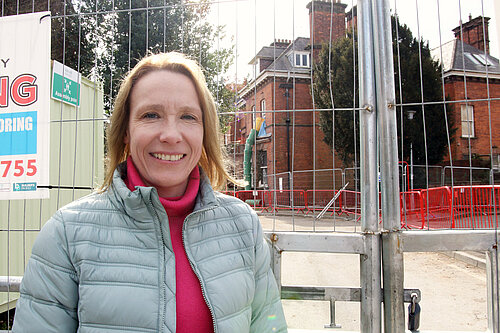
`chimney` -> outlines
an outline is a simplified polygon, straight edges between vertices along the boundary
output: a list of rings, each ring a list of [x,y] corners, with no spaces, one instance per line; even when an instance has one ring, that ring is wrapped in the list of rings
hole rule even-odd
[[[348,31],[352,31],[353,25],[355,29],[356,27],[357,29],[357,7],[355,4],[352,9],[346,14],[346,19],[347,27]]]
[[[313,56],[316,60],[320,49],[321,49],[321,44],[329,42],[330,34],[330,23],[332,30],[332,41],[345,36],[346,33],[345,12],[347,5],[339,2],[341,0],[324,1],[314,0],[307,4],[307,9],[309,9],[310,33],[310,43],[313,50]],[[332,11],[332,5],[333,7],[333,14]]]
[[[278,48],[285,48],[289,46],[291,42],[290,40],[282,39],[284,40],[279,39],[275,39],[275,41],[269,45],[272,47],[275,46]]]
[[[488,22],[490,18],[484,16],[484,35],[483,32],[483,17],[479,16],[473,19],[469,14],[469,21],[465,23],[464,22],[460,28],[460,25],[452,30],[458,40],[463,40],[463,42],[477,48],[482,51],[486,51],[487,54],[489,54],[489,43]]]

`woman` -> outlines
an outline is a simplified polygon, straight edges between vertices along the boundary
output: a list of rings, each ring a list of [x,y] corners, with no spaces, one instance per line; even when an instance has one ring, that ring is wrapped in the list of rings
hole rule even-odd
[[[150,55],[141,60],[123,81],[117,96],[108,134],[108,171],[101,191],[87,196],[60,209],[44,226],[34,245],[21,287],[21,295],[17,304],[13,332],[203,332],[237,333],[242,332],[287,332],[277,286],[270,268],[270,257],[257,216],[248,206],[237,199],[212,191],[231,179],[225,170],[218,138],[218,121],[214,103],[201,70],[196,63],[177,53]]]

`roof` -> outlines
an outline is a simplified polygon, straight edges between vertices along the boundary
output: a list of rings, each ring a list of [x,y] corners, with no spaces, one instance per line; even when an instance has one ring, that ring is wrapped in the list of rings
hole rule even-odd
[[[308,48],[309,44],[309,38],[303,37],[297,37],[295,41],[288,46],[275,60],[275,61],[266,68],[266,70],[278,70],[291,71],[293,70],[297,72],[301,71],[305,71],[309,72],[309,68],[298,68],[293,66],[286,55],[292,50],[297,51],[305,51],[309,52]]]
[[[279,76],[288,78],[293,77],[310,78],[310,68],[306,67],[294,67],[290,62],[287,56],[291,50],[297,51],[310,52],[309,46],[309,38],[303,37],[297,37],[294,42],[289,44],[286,48],[273,46],[264,46],[250,62],[250,64],[255,64],[257,59],[267,59],[274,60],[270,65],[259,73],[256,78],[248,82],[246,86],[241,90],[239,92],[241,98],[242,98],[252,91],[253,87],[263,81],[268,77],[277,77]]]
[[[441,63],[441,56],[444,73],[455,71],[462,71],[484,74],[487,72],[490,74],[500,74],[500,64],[498,59],[487,54],[485,56],[485,52],[474,47],[457,39],[451,41],[444,44],[440,47],[435,48],[430,51],[433,59]]]
[[[276,56],[280,55],[286,48],[287,47],[285,47],[266,46],[261,49],[249,63],[249,64],[253,64],[258,58],[272,59]]]

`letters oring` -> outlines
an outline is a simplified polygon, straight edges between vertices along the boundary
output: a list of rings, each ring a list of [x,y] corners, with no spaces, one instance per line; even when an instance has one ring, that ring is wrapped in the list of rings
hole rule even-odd
[[[28,116],[26,117],[20,117],[4,118],[0,118],[0,133],[16,132],[23,131],[31,131],[33,128],[33,121],[32,117]]]

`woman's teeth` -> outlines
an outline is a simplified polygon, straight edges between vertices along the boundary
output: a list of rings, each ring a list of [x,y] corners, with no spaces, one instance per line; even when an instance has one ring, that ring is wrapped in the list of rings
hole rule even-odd
[[[166,161],[177,161],[181,159],[184,155],[182,154],[168,155],[170,154],[162,154],[154,153],[152,154],[155,158],[160,159]]]

